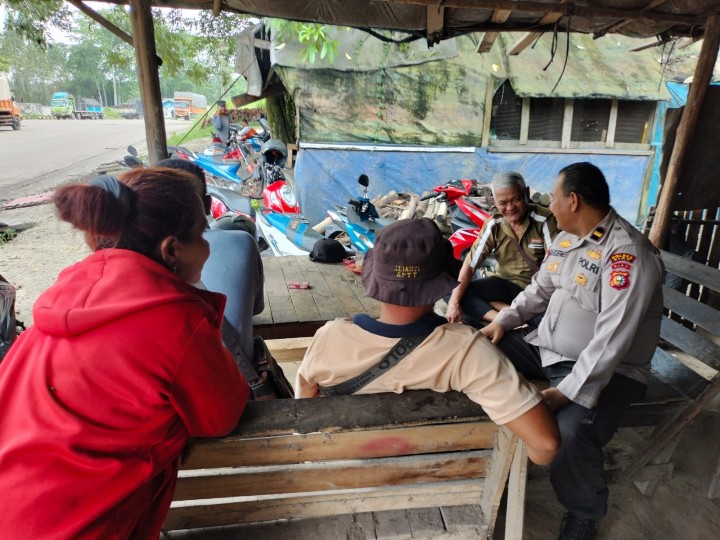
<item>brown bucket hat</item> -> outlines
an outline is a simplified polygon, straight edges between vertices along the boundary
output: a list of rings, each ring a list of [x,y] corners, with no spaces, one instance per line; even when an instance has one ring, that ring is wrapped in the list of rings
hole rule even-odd
[[[402,220],[382,229],[378,234],[373,249],[367,252],[363,263],[362,278],[366,295],[379,301],[396,305],[413,307],[431,305],[452,291],[459,284],[448,272],[452,267],[454,260],[451,243],[443,238],[436,224],[427,217],[416,220]]]

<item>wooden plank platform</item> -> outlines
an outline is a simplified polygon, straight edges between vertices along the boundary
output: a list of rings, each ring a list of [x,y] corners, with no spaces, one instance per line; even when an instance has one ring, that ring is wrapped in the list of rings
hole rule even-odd
[[[350,272],[343,263],[329,264],[312,262],[306,255],[294,257],[263,257],[265,281],[265,310],[253,318],[255,334],[267,339],[295,338],[312,336],[326,321],[341,317],[349,317],[360,312],[375,318],[379,317],[379,304],[375,300],[365,297],[360,277]],[[311,289],[288,289],[288,282],[308,282]]]

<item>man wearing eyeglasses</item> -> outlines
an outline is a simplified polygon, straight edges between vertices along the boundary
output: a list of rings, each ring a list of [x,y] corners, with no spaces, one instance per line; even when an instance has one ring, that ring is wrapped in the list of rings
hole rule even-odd
[[[526,288],[537,271],[552,241],[558,232],[555,218],[549,210],[529,202],[528,192],[524,179],[518,172],[496,174],[492,181],[492,189],[495,205],[499,212],[485,223],[464,262],[458,278],[459,283],[449,299],[446,317],[450,323],[464,321],[474,325],[493,321],[500,310],[509,305],[516,296]],[[497,259],[497,265],[494,271],[486,271],[487,278],[473,279],[476,269],[492,254]]]

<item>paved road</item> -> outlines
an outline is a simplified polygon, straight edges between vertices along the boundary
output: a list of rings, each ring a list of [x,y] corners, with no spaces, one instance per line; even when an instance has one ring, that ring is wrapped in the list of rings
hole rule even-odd
[[[40,193],[64,182],[85,177],[101,164],[122,158],[126,153],[126,146],[133,144],[141,151],[146,148],[144,124],[143,120],[28,120],[24,121],[20,132],[0,127],[0,201]],[[169,134],[187,129],[189,125],[187,121],[166,120],[166,130]]]

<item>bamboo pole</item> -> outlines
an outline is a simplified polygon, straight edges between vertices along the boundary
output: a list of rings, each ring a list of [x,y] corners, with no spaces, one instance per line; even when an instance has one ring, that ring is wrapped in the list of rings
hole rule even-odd
[[[663,247],[670,226],[673,198],[676,191],[678,182],[700,115],[718,54],[718,47],[720,43],[720,14],[713,14],[707,20],[702,48],[696,67],[685,108],[678,128],[675,142],[669,163],[665,180],[659,198],[656,213],[649,236],[650,241],[658,248]]]
[[[167,156],[167,149],[165,128],[158,70],[158,58],[156,52],[153,21],[151,10],[150,0],[130,0],[132,25],[140,91],[142,100],[149,161],[152,166]]]

